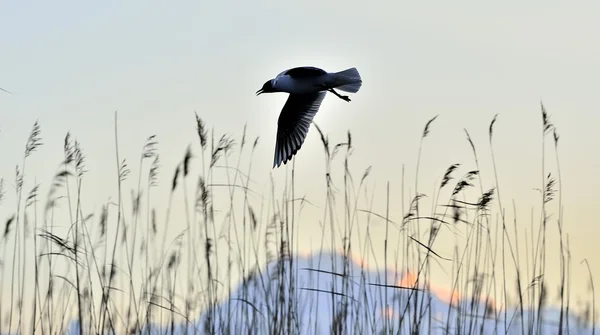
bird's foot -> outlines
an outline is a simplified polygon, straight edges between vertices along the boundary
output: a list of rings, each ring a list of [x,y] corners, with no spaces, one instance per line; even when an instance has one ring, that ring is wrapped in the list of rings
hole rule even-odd
[[[339,98],[345,101],[350,102],[351,100],[348,96],[339,94],[338,92],[333,89],[329,89],[329,91],[336,95]]]

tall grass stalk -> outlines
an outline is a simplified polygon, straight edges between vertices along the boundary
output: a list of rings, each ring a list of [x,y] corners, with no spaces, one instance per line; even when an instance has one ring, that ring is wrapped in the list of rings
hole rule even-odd
[[[405,164],[401,171],[400,190],[389,180],[383,193],[372,179],[371,167],[350,160],[358,142],[349,132],[337,143],[314,123],[314,139],[320,140],[323,150],[322,192],[309,192],[304,179],[315,171],[300,170],[295,157],[286,167],[271,171],[269,182],[256,182],[267,173],[253,161],[259,138],[250,143],[246,125],[238,137],[209,131],[204,120],[195,113],[195,141],[184,148],[172,171],[163,171],[156,135],[146,136],[135,172],[131,171],[120,148],[117,112],[114,116],[115,184],[111,198],[97,207],[88,200],[89,178],[81,145],[68,132],[63,144],[63,156],[49,187],[45,206],[38,206],[39,193],[45,186],[26,170],[31,154],[41,145],[40,126],[36,121],[27,141],[24,158],[15,171],[15,209],[0,208],[5,225],[0,238],[0,333],[220,334],[393,333],[497,334],[502,333],[541,334],[554,326],[558,334],[582,332],[597,322],[591,262],[584,261],[589,273],[588,303],[572,304],[573,284],[569,238],[563,207],[563,179],[559,160],[558,133],[542,104],[542,202],[531,210],[530,226],[516,214],[525,207],[512,199],[512,210],[506,210],[500,168],[496,163],[504,160],[495,151],[498,131],[496,114],[487,128],[493,181],[487,184],[475,141],[465,129],[472,162],[449,162],[429,191],[425,191],[421,158],[435,117],[425,121],[414,166],[414,186],[405,181]],[[555,168],[545,162],[546,138],[551,133],[554,139]],[[558,278],[558,297],[553,305],[548,296],[549,278]],[[6,203],[5,181],[0,178],[0,207]],[[557,195],[556,231],[549,224]],[[546,314],[555,307],[559,316],[554,324]],[[314,246],[305,237],[313,233],[318,238]],[[560,265],[554,274],[548,266],[552,261]],[[557,246],[549,244],[556,232]],[[137,181],[127,177],[137,172]]]

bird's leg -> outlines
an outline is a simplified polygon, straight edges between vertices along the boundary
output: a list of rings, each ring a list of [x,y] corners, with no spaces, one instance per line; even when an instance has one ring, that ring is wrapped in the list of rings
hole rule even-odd
[[[339,98],[348,102],[350,102],[351,101],[349,97],[345,95],[342,95],[337,92],[332,88],[331,87],[328,91],[334,94]]]

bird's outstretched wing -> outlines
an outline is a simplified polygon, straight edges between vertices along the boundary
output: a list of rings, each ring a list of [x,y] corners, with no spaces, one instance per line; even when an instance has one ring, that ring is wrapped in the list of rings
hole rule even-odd
[[[323,100],[326,94],[325,90],[320,92],[307,94],[290,94],[279,116],[273,168],[287,163],[297,152],[301,147],[306,137],[309,127]]]
[[[302,67],[297,67],[287,70],[282,73],[284,75],[288,75],[291,77],[296,79],[309,78],[317,77],[328,73],[324,70],[319,68],[308,66],[304,66]]]

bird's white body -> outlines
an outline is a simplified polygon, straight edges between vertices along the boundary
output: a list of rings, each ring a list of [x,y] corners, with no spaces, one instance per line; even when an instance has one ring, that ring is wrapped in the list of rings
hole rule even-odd
[[[272,85],[275,90],[292,94],[302,94],[313,93],[325,90],[329,88],[338,88],[343,91],[354,93],[358,91],[362,82],[357,70],[353,68],[344,71],[332,73],[326,72],[320,69],[311,67],[304,67],[286,70],[277,75],[272,81]],[[295,76],[289,72],[300,69],[305,70],[310,70],[309,74],[303,74]]]
[[[322,90],[322,83],[324,83],[326,78],[321,78],[312,80],[308,79],[296,79],[286,74],[281,74],[273,79],[273,88],[281,92],[286,92],[292,94],[304,94],[316,92]],[[325,75],[321,77],[325,77]]]
[[[356,94],[362,85],[362,79],[356,68],[350,68],[343,71],[330,73],[315,67],[305,66],[289,69],[282,72],[272,79],[266,82],[256,94],[266,93],[287,92],[289,96],[279,116],[274,162],[274,167],[287,162],[300,150],[312,121],[318,110],[327,92],[331,92],[345,101],[350,101],[349,97],[340,95],[335,89]]]

